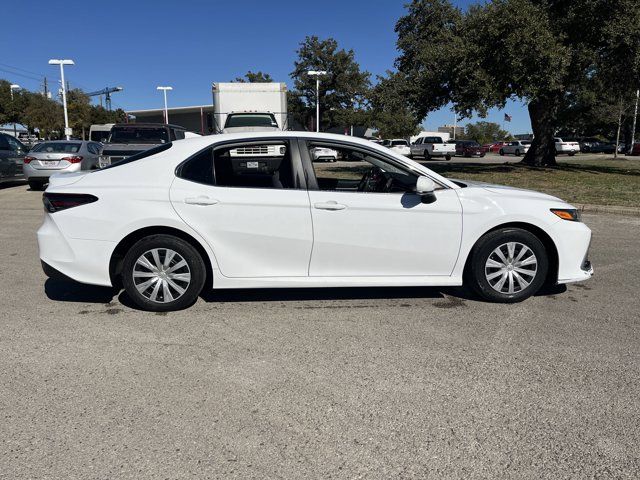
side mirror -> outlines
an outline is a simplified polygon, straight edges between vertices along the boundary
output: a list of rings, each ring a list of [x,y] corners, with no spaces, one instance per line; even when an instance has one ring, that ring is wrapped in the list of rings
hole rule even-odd
[[[416,193],[421,197],[421,203],[428,204],[432,203],[436,201],[436,197],[434,192],[436,187],[435,183],[428,177],[424,176],[420,176],[417,180],[416,185]]]

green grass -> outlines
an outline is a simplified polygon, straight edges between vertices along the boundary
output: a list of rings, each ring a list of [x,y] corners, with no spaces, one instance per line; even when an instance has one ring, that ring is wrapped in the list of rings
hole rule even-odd
[[[482,163],[481,159],[474,163],[440,163],[425,162],[424,165],[448,178],[474,180],[535,190],[550,194],[577,205],[587,204],[640,207],[640,159],[623,157],[617,160],[612,157],[585,158],[575,157],[559,157],[557,167],[531,167],[517,163],[500,164]],[[333,164],[315,163],[314,167],[320,176],[359,179],[367,169],[366,163],[338,162]]]
[[[558,197],[571,203],[640,207],[640,159],[616,159],[611,158],[583,159],[574,157],[569,159],[559,158],[557,167],[531,167],[520,164],[436,164],[427,166],[446,177],[481,181],[541,191]]]

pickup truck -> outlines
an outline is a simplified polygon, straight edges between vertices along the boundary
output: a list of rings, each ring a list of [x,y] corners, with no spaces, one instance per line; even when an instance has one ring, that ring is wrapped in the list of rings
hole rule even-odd
[[[124,124],[115,124],[112,128],[108,140],[104,145],[103,151],[99,158],[99,164],[100,168],[119,162],[133,155],[149,149],[155,146],[185,138],[185,128],[180,126],[167,124],[139,123],[128,123]]]
[[[443,158],[449,161],[454,154],[455,156],[455,144],[445,143],[441,137],[431,136],[425,136],[417,139],[410,147],[410,152],[409,157],[412,158],[421,157],[427,160],[434,158]]]
[[[559,154],[567,154],[571,157],[580,151],[580,146],[578,142],[574,141],[564,141],[559,137],[554,138],[556,153]]]

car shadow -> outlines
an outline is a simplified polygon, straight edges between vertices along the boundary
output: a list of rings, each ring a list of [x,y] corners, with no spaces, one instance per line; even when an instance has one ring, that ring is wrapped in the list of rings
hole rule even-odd
[[[300,288],[232,289],[209,290],[200,295],[205,302],[260,302],[283,301],[315,301],[338,300],[361,300],[419,298],[445,298],[441,289],[422,287],[331,287],[327,288]]]
[[[91,303],[110,303],[120,290],[112,287],[104,287],[82,284],[77,282],[53,279],[50,278],[45,281],[44,288],[45,293],[49,299],[64,302]]]
[[[418,299],[444,299],[449,296],[459,300],[484,301],[468,288],[460,287],[356,287],[304,288],[236,289],[207,290],[200,295],[201,300],[209,303],[277,302],[324,301],[359,300]],[[124,290],[116,287],[102,287],[83,284],[71,281],[48,279],[44,285],[44,292],[50,300],[66,302],[108,304],[116,297],[122,305],[135,310],[141,310],[130,299]],[[567,291],[566,285],[556,285],[542,288],[535,296],[553,296]]]

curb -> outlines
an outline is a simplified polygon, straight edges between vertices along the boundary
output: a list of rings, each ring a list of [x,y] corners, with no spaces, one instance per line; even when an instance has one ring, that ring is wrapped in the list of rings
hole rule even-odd
[[[640,217],[640,208],[636,207],[619,206],[599,205],[584,204],[578,206],[579,210],[584,213],[605,213],[621,215],[632,216]]]

